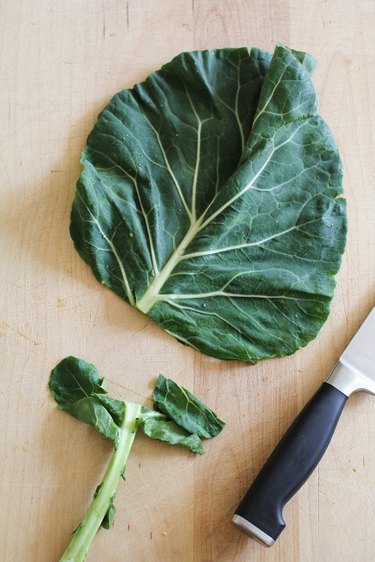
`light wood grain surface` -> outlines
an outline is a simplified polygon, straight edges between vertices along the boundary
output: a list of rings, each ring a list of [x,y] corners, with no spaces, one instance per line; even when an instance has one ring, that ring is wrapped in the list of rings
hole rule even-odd
[[[1,188],[0,445],[0,561],[5,562],[57,562],[100,480],[112,447],[93,431],[57,410],[46,387],[50,370],[63,356],[74,354],[96,364],[114,395],[146,403],[155,376],[161,371],[194,391],[228,422],[222,436],[206,444],[207,454],[200,458],[138,436],[128,466],[126,483],[119,484],[115,525],[111,531],[100,530],[88,558],[89,562],[372,562],[375,558],[375,399],[363,394],[350,399],[328,452],[311,478],[285,509],[287,526],[276,545],[268,551],[230,526],[231,514],[262,464],[296,414],[327,374],[375,301],[375,194],[375,4],[373,0],[256,0],[252,1],[156,0],[65,0],[56,3],[45,0],[1,0]],[[347,247],[329,319],[315,341],[293,356],[261,363],[253,367],[241,363],[216,361],[184,347],[97,282],[75,251],[68,232],[69,212],[80,167],[80,153],[97,114],[115,92],[138,81],[183,50],[248,45],[272,50],[277,41],[314,54],[319,63],[314,77],[322,113],[333,129],[343,157],[350,226]]]

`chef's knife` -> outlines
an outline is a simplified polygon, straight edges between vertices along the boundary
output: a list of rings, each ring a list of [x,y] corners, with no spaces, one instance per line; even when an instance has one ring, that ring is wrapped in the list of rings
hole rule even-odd
[[[375,308],[373,308],[355,336],[351,341],[328,378],[300,413],[288,430],[263,467],[235,512],[232,521],[237,527],[256,540],[267,546],[272,546],[285,527],[282,511],[284,505],[299,489],[311,474],[321,459],[330,441],[346,401],[352,393],[362,391],[375,394]]]

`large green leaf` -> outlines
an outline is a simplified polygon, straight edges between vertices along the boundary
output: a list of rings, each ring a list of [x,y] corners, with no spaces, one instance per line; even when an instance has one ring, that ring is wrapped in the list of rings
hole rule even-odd
[[[89,137],[82,157],[83,171],[79,179],[72,211],[71,235],[80,254],[91,266],[97,278],[131,304],[150,316],[181,341],[213,356],[254,362],[258,359],[291,353],[314,338],[327,317],[345,241],[346,213],[341,193],[342,170],[338,151],[329,128],[316,111],[316,96],[310,77],[314,65],[311,56],[278,45],[273,56],[256,49],[225,49],[181,54],[141,83],[116,95],[102,113]]]

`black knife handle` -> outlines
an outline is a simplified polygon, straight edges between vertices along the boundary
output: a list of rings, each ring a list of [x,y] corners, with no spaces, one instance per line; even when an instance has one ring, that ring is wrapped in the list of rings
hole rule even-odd
[[[237,509],[232,521],[242,530],[267,546],[271,546],[285,527],[282,511],[284,505],[299,489],[309,477],[321,459],[331,439],[341,413],[348,397],[335,387],[327,383],[323,383],[320,388],[300,413],[268,459]]]

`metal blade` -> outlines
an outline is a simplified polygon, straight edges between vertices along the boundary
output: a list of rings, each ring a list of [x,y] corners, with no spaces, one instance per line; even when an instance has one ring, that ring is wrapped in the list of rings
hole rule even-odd
[[[339,362],[326,381],[340,390],[348,396],[354,392],[362,390],[375,394],[375,307],[374,307],[361,326],[341,356]]]
[[[343,353],[340,358],[340,362],[348,367],[353,369],[370,378],[375,382],[375,307],[374,307],[353,338]]]

